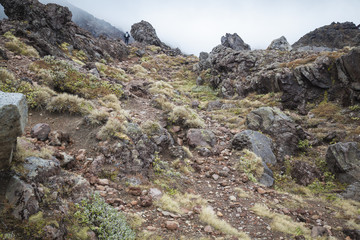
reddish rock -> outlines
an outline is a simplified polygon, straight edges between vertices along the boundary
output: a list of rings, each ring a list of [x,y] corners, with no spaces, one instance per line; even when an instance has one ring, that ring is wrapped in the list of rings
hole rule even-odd
[[[97,179],[97,183],[100,185],[108,186],[110,183],[111,182],[107,179]]]
[[[147,195],[143,196],[141,196],[140,199],[140,205],[143,207],[148,207],[152,206],[152,202],[153,204],[151,196]]]
[[[179,227],[179,223],[175,221],[166,221],[165,226],[168,230],[177,230]]]
[[[31,134],[30,132],[32,138],[36,138],[38,140],[43,141],[47,140],[49,134],[51,130],[49,125],[45,123],[38,123],[40,124],[36,124],[31,130]]]
[[[134,196],[141,196],[142,191],[141,188],[137,187],[129,187],[128,190],[129,193]]]

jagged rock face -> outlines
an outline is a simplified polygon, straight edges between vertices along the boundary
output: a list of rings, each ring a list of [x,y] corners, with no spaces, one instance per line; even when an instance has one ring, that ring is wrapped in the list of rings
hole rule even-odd
[[[292,49],[291,45],[288,43],[287,39],[283,36],[277,39],[273,40],[267,49],[268,50],[274,50],[287,51],[291,51]]]
[[[292,165],[291,172],[291,176],[298,184],[306,186],[310,184],[315,180],[320,178],[321,175],[319,170],[314,166],[310,165],[310,164],[303,161],[295,161],[290,164]]]
[[[352,183],[356,181],[360,181],[360,150],[358,146],[358,143],[354,142],[350,142],[348,143],[339,143],[331,145],[329,147],[326,154],[326,159],[327,165],[331,172],[332,172],[338,177],[340,181],[348,183]]]
[[[9,167],[12,159],[13,153],[15,149],[18,135],[19,136],[23,134],[27,121],[28,108],[24,94],[14,93],[6,93],[0,92],[0,151],[0,170]]]
[[[16,29],[15,34],[28,39],[28,43],[36,48],[41,56],[49,55],[53,55],[65,57],[64,53],[59,46],[63,43],[71,44],[74,49],[85,51],[90,60],[105,58],[108,55],[114,58],[121,59],[127,56],[128,52],[127,47],[120,41],[105,42],[94,38],[86,31],[75,25],[71,20],[72,15],[68,8],[53,4],[44,5],[35,0],[1,0],[0,2],[4,7],[6,13],[10,21],[6,20],[2,20],[1,31],[4,33],[12,29]],[[116,45],[111,47],[103,45]],[[116,51],[113,49],[120,49]]]
[[[340,49],[346,46],[360,46],[360,30],[355,24],[350,22],[340,23],[332,23],[332,24],[318,28],[305,35],[301,38],[295,43],[291,46],[296,49],[309,46],[310,47],[324,47],[332,49]]]
[[[156,33],[156,31],[150,23],[143,20],[141,22],[133,24],[131,28],[131,34],[134,39],[139,42],[151,45],[168,48],[165,44],[161,42]]]
[[[246,50],[251,50],[250,46],[244,42],[241,38],[237,33],[231,34],[227,33],[226,35],[221,38],[221,44],[226,47],[230,48],[237,51]]]
[[[247,115],[246,120],[247,127],[252,130],[259,131],[268,134],[274,138],[276,143],[277,155],[278,159],[283,160],[286,155],[291,156],[295,154],[298,149],[298,145],[299,141],[305,139],[306,135],[301,126],[295,123],[293,119],[288,116],[279,109],[277,108],[266,107],[262,107],[252,111],[252,112]]]

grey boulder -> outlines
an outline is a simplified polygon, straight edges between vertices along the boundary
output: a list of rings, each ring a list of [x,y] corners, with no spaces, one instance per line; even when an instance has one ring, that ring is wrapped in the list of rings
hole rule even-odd
[[[0,150],[0,170],[9,167],[11,162],[16,145],[17,137],[23,134],[27,121],[28,109],[26,99],[23,94],[15,93],[5,93],[0,91]]]
[[[267,50],[274,50],[287,51],[291,51],[292,49],[291,45],[288,43],[287,39],[283,36],[280,37],[280,38],[273,40],[269,46],[268,46]]]
[[[340,143],[334,144],[329,146],[326,155],[326,162],[328,167],[330,171],[336,175],[340,181],[348,183],[352,183],[356,181],[360,181],[360,150],[357,142],[350,142],[348,143]]]

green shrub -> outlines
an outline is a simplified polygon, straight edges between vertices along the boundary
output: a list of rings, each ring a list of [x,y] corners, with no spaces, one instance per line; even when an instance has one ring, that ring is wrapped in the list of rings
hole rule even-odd
[[[97,194],[93,194],[90,199],[86,199],[77,204],[78,211],[75,213],[75,217],[79,219],[82,223],[88,225],[92,231],[94,231],[97,235],[98,239],[111,240],[131,240],[136,238],[136,235],[127,222],[125,216],[109,205]]]
[[[58,60],[53,57],[48,56],[41,60],[37,61],[30,66],[31,70],[38,74],[38,76],[42,78],[43,83],[50,87],[59,92],[64,92],[74,94],[87,99],[92,99],[104,96],[110,94],[114,94],[118,97],[121,97],[123,93],[122,85],[99,79],[92,75],[91,74],[87,75],[81,72],[74,68],[71,64],[67,62],[62,60]]]

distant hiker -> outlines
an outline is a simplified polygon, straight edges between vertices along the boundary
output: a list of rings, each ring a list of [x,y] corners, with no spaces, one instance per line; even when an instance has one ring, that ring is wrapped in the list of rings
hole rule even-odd
[[[126,45],[128,45],[129,41],[130,35],[127,31],[124,35]]]

